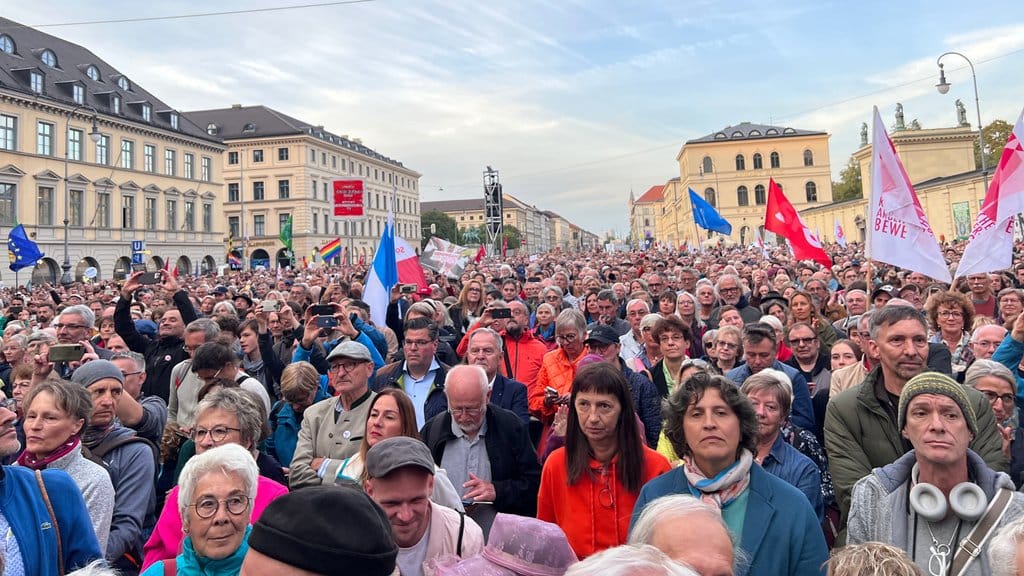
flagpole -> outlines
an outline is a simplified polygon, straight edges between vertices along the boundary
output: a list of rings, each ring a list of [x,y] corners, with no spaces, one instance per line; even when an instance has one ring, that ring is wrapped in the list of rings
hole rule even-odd
[[[694,219],[694,224],[696,236],[701,253],[705,252],[704,251],[703,244],[701,239],[700,230],[696,222],[696,219]]]

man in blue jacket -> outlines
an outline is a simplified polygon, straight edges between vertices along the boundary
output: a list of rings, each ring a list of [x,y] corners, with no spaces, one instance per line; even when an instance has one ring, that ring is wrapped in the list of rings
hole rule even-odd
[[[23,574],[27,576],[50,576],[60,573],[59,567],[66,573],[103,557],[80,491],[73,479],[62,470],[43,470],[40,476],[27,468],[3,465],[0,469],[0,533],[7,534],[4,547],[4,569],[6,574]],[[14,428],[17,417],[13,411],[13,401],[7,400],[0,392],[0,459],[20,452],[21,447]],[[40,480],[45,488],[45,497],[40,485]],[[63,554],[58,560],[58,550]]]

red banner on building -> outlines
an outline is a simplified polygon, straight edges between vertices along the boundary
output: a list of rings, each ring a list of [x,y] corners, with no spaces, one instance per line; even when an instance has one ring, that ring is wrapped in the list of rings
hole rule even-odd
[[[364,189],[362,180],[335,180],[333,183],[333,216],[336,218],[360,218],[364,216]]]

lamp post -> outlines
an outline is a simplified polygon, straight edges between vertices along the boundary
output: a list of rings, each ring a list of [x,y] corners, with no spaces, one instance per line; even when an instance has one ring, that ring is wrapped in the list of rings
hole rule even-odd
[[[68,170],[70,158],[70,123],[76,112],[82,109],[91,110],[91,128],[89,135],[94,144],[98,144],[102,136],[97,127],[98,111],[93,107],[85,104],[74,107],[68,114],[65,132],[64,184],[64,210],[63,229],[64,233],[63,246],[63,257],[61,282],[62,286],[68,286],[74,282],[70,272],[72,268],[69,257],[69,219],[70,205],[68,177]]]
[[[970,68],[971,72],[974,90],[979,136],[979,148],[984,185],[983,193],[987,193],[988,187],[988,181],[986,160],[985,153],[985,144],[983,136],[983,128],[980,111],[980,103],[977,80],[975,69],[971,60],[963,54],[955,51],[951,51],[941,54],[936,61],[940,71],[940,76],[939,83],[935,85],[940,94],[947,94],[951,85],[946,79],[943,65],[941,61],[945,56],[951,55],[955,55],[964,59]]]

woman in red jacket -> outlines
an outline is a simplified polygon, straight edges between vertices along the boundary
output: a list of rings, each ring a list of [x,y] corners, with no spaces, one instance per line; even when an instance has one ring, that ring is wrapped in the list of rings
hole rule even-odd
[[[573,381],[569,407],[565,446],[554,451],[544,465],[538,497],[538,518],[558,525],[562,528],[575,552],[581,559],[605,549],[626,543],[631,513],[641,488],[649,480],[669,470],[670,464],[663,456],[645,446],[634,411],[631,393],[620,367],[601,361],[581,368]]]

